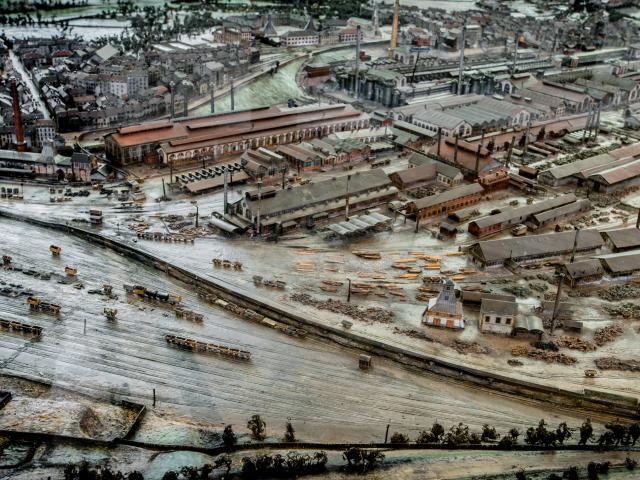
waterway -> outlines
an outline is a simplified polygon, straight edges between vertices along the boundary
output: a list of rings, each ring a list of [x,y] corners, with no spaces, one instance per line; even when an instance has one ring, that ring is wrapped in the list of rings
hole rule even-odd
[[[69,8],[50,10],[41,12],[42,18],[49,18],[54,17],[58,20],[74,18],[70,23],[70,27],[65,33],[69,36],[77,35],[87,40],[92,40],[105,36],[118,35],[131,25],[129,20],[119,19],[81,18],[85,17],[92,17],[106,11],[114,10],[117,5],[117,0],[89,0],[88,5]],[[0,32],[10,37],[16,38],[41,37],[54,37],[63,33],[59,27],[54,25],[43,26],[0,26]],[[243,0],[219,1],[219,4],[232,4],[243,8],[236,10],[218,10],[213,14],[214,18],[222,18],[244,12],[248,9],[274,5],[274,3],[266,1]],[[165,3],[158,0],[135,0],[135,4],[141,7],[150,6],[157,6]],[[180,6],[178,3],[173,6]]]
[[[286,104],[290,98],[299,101],[305,97],[305,93],[296,82],[296,75],[304,61],[300,60],[291,63],[279,69],[277,73],[273,75],[268,74],[249,84],[240,87],[235,90],[234,101],[236,110],[276,105]],[[216,100],[215,108],[216,113],[230,111],[231,107],[230,95],[226,95],[222,98]],[[193,116],[211,114],[210,104],[206,104],[192,112]]]

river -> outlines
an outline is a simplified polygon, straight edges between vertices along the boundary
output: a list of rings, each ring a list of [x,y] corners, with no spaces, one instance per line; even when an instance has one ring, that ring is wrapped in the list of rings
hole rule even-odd
[[[236,110],[284,104],[291,98],[298,100],[305,97],[305,93],[298,85],[296,81],[296,75],[304,60],[297,60],[283,67],[277,73],[272,76],[268,74],[249,84],[240,87],[235,90],[234,101]],[[216,113],[230,111],[230,96],[228,95],[216,100]],[[210,105],[207,103],[192,112],[192,115],[205,115],[210,113]]]

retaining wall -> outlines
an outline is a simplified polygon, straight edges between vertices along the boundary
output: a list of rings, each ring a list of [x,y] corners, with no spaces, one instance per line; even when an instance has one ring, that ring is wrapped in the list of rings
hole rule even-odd
[[[110,249],[158,269],[175,278],[190,285],[196,290],[212,294],[287,324],[307,330],[310,335],[394,361],[423,373],[428,372],[469,385],[498,393],[523,397],[528,402],[546,402],[587,416],[596,411],[602,416],[622,418],[633,420],[640,418],[639,402],[637,398],[590,390],[580,392],[539,384],[457,364],[368,338],[349,331],[326,325],[299,315],[296,310],[269,300],[253,298],[249,293],[219,280],[207,279],[122,242],[104,237],[98,233],[73,226],[36,219],[0,210],[0,216],[28,222],[36,225],[70,233],[93,243]]]

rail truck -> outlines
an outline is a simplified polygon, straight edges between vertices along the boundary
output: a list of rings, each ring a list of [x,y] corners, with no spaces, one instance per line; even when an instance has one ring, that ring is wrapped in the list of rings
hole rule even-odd
[[[153,291],[143,286],[137,285],[124,285],[125,291],[129,294],[133,294],[148,300],[156,301],[173,305],[179,304],[182,300],[181,296]]]

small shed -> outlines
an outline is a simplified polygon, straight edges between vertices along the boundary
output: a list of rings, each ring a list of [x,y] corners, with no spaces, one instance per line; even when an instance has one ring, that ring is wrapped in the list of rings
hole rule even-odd
[[[541,338],[544,332],[542,319],[535,315],[527,314],[516,317],[512,335],[520,337],[530,337],[537,340]]]
[[[371,356],[365,354],[361,354],[359,358],[359,368],[363,370],[369,369],[371,367],[372,361]]]
[[[600,280],[604,274],[604,269],[600,261],[596,259],[589,259],[587,260],[565,264],[562,268],[565,274],[564,281],[572,287],[583,284]]]
[[[451,237],[457,235],[458,232],[457,227],[449,223],[445,222],[441,222],[441,223],[439,228],[440,234]]]

